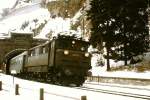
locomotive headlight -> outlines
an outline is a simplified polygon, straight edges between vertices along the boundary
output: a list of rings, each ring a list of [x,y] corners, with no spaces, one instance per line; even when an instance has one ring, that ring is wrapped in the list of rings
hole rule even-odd
[[[68,50],[64,50],[64,54],[67,55],[69,54],[69,51]]]
[[[83,47],[81,47],[81,51],[84,51],[86,49]]]
[[[72,44],[75,44],[75,41],[72,41]]]
[[[88,53],[89,52],[85,53],[85,57],[89,57],[91,55]]]

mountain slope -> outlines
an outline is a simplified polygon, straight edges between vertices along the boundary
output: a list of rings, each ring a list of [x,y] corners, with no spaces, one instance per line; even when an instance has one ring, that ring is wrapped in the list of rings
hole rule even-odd
[[[1,23],[5,24],[6,29],[16,31],[23,31],[28,32],[26,31],[33,32],[34,34],[34,36],[42,38],[51,37],[51,34],[54,33],[54,34],[57,33],[70,30],[71,24],[76,19],[72,19],[76,14],[82,7],[85,0],[78,0],[78,2],[75,0],[70,0],[70,2],[67,2],[67,3],[62,0],[56,0],[58,1],[51,0],[53,1],[49,0],[49,1],[46,5],[42,7],[41,4],[42,4],[41,2],[35,3],[29,2],[28,4],[27,2],[23,3],[23,2],[27,0],[19,0],[19,2],[17,0],[17,2],[13,8],[10,13],[1,20]],[[78,30],[78,34],[80,32],[81,35],[81,28],[79,32]],[[62,10],[60,9],[63,8]],[[21,3],[19,3],[20,1]],[[72,10],[71,8],[72,6]]]

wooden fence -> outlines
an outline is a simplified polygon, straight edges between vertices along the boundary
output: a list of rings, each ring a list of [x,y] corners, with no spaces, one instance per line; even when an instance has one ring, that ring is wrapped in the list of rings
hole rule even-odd
[[[87,77],[87,81],[88,81],[92,82],[91,81],[96,82],[100,83],[98,82],[105,83],[111,83],[124,84],[129,85],[127,84],[137,85],[146,86],[150,84],[150,79],[135,78],[123,77],[112,77],[98,76],[89,76],[91,77]]]
[[[44,88],[40,88],[39,95],[39,100],[44,100]],[[19,87],[20,89],[19,84],[15,84],[15,95],[21,95],[19,92]],[[87,97],[85,96],[81,96],[81,98],[79,99],[75,99],[78,100],[87,100]],[[3,91],[2,82],[1,80],[0,83],[0,91]]]

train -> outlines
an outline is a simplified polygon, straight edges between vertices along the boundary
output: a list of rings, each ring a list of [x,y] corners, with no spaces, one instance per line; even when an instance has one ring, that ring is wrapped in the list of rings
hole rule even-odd
[[[9,68],[9,72],[16,70],[15,71],[17,76],[22,77],[26,79],[33,79],[39,81],[49,82],[50,83],[63,85],[68,86],[72,84],[76,85],[77,86],[81,86],[84,82],[88,73],[91,68],[91,55],[88,51],[88,46],[89,48],[90,43],[81,39],[70,36],[59,35],[59,36],[52,39],[53,40],[48,41],[45,43],[26,50],[20,54],[15,56],[10,59],[9,60],[9,65],[7,65]]]

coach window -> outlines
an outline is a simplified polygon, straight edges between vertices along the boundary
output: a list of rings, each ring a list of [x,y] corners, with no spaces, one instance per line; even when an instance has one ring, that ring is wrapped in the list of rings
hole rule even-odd
[[[41,50],[42,48],[42,52],[43,54],[48,52],[48,45],[43,45],[45,46],[42,46]]]
[[[43,54],[46,53],[46,47],[43,47]]]
[[[40,46],[39,49],[39,54],[42,54],[43,52],[43,46]]]
[[[28,56],[31,56],[31,50],[28,51]]]
[[[49,48],[48,49],[49,45],[47,45],[49,44],[45,45],[45,53],[47,53]]]
[[[32,50],[31,52],[31,56],[35,56],[35,50]]]
[[[39,55],[39,49],[41,48],[37,47],[38,48],[35,48],[34,52],[35,50],[35,55]]]

